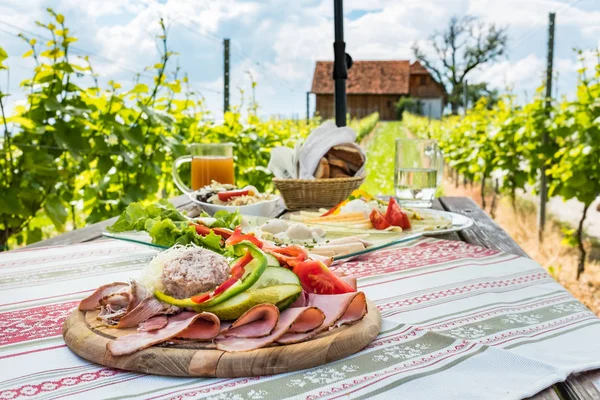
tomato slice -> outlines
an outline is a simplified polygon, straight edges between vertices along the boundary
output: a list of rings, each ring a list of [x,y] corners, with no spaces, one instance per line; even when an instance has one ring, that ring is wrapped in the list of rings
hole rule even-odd
[[[241,226],[237,226],[232,234],[225,242],[226,246],[230,246],[235,245],[243,241],[248,241],[255,245],[256,247],[261,248],[263,247],[263,242],[257,238],[252,234],[242,234],[241,230]]]
[[[402,229],[411,229],[411,224],[407,214],[403,211],[401,211],[402,217],[402,225],[400,225]]]
[[[370,215],[370,220],[374,228],[378,230],[382,230],[387,228],[391,225],[390,224],[386,219],[382,213],[378,210],[374,208],[371,212]]]
[[[401,211],[400,207],[396,201],[395,198],[391,197],[388,203],[388,206],[385,215],[385,219],[391,224],[389,225],[402,227],[403,223],[402,211]]]
[[[303,248],[299,246],[292,245],[284,247],[277,247],[273,246],[263,250],[272,255],[279,261],[282,266],[287,266],[292,268],[299,263],[307,259],[308,257],[308,252]]]
[[[249,194],[249,190],[232,190],[230,191],[225,191],[217,193],[218,199],[223,202],[227,201],[232,198],[237,197],[244,196]]]
[[[339,294],[355,292],[353,288],[339,278],[320,261],[309,260],[309,261],[300,262],[293,268],[293,272],[298,276],[304,290],[310,293],[325,294]]]

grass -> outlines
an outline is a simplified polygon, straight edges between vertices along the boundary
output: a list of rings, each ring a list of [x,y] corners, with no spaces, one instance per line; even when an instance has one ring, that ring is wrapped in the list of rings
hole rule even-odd
[[[374,195],[392,195],[394,192],[394,168],[395,140],[406,137],[406,133],[403,128],[400,121],[380,123],[377,127],[373,135],[367,144],[367,151],[368,155],[366,167],[367,178],[361,188]]]

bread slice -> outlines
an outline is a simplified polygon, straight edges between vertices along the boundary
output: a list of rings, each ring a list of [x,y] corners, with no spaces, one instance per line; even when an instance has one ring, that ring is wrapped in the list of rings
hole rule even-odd
[[[320,160],[316,170],[315,171],[314,175],[316,179],[322,179],[329,178],[330,176],[330,167],[328,162],[326,158],[322,157]]]
[[[364,159],[362,154],[353,146],[349,144],[343,144],[332,147],[328,153],[342,160],[360,167],[364,164]]]
[[[347,174],[351,174],[349,167],[346,162],[328,153],[325,155],[330,166],[335,166],[340,168]]]
[[[345,171],[341,168],[333,165],[330,165],[330,178],[345,178],[350,177],[350,175],[344,172]]]

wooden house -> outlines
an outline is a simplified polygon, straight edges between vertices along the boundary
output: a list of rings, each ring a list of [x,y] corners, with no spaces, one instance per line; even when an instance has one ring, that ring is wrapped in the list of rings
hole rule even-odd
[[[418,61],[412,63],[401,59],[400,61],[355,61],[349,71],[346,87],[347,91],[347,110],[352,118],[361,118],[378,111],[382,120],[392,120],[396,119],[395,105],[402,96],[411,96],[420,102],[424,114],[436,118],[441,118],[446,96],[443,86],[438,83]],[[335,106],[334,99],[333,62],[323,61],[318,61],[315,68],[311,93],[316,94],[316,112],[325,119],[333,118]]]

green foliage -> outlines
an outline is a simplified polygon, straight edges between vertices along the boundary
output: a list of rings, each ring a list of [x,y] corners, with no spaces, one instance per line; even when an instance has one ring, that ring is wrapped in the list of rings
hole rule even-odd
[[[395,104],[396,116],[396,120],[402,121],[404,112],[408,112],[417,115],[423,115],[423,107],[422,102],[414,98],[409,96],[405,96],[400,98],[398,102]]]
[[[380,117],[378,112],[376,112],[371,114],[366,117],[359,120],[355,119],[348,125],[355,130],[357,134],[356,142],[359,143],[370,133],[371,133],[379,121]]]
[[[256,117],[256,101],[250,107],[248,121],[242,121],[239,108],[227,113],[223,124],[215,124],[200,95],[193,91],[178,67],[172,67],[175,54],[168,49],[166,28],[160,20],[162,30],[157,38],[160,50],[159,61],[145,70],[151,71],[155,78],[146,83],[138,73],[132,86],[129,90],[113,80],[102,88],[88,57],[73,58],[69,46],[78,39],[72,36],[63,16],[48,9],[52,22],[37,24],[53,39],[41,45],[35,39],[20,35],[28,48],[22,57],[32,57],[36,65],[31,78],[20,83],[27,96],[25,104],[17,107],[9,116],[2,99],[9,94],[0,90],[0,122],[3,132],[0,157],[0,249],[33,242],[58,232],[106,219],[124,211],[129,204],[140,201],[151,202],[160,197],[178,195],[170,176],[173,159],[186,153],[186,145],[195,142],[231,142],[235,143],[236,178],[239,185],[252,184],[260,190],[270,189],[269,172],[265,169],[272,146],[289,144],[297,138],[306,136],[319,122],[261,121]],[[7,53],[0,48],[0,73],[5,73]]]
[[[502,178],[501,190],[514,197],[516,189],[524,189],[526,184],[538,189],[541,168],[545,166],[550,196],[561,196],[564,200],[574,198],[584,204],[585,209],[577,229],[567,233],[565,242],[578,245],[581,252],[579,274],[583,271],[585,252],[582,245],[583,225],[588,207],[600,194],[600,109],[600,62],[591,72],[582,67],[575,100],[548,103],[542,95],[544,87],[539,89],[536,97],[532,102],[521,107],[515,105],[511,97],[505,97],[490,109],[485,99],[480,100],[463,118],[453,117],[431,122],[424,118],[411,115],[406,116],[404,123],[410,131],[422,137],[432,137],[438,140],[448,165],[462,175],[473,180],[485,180],[493,174]]]

